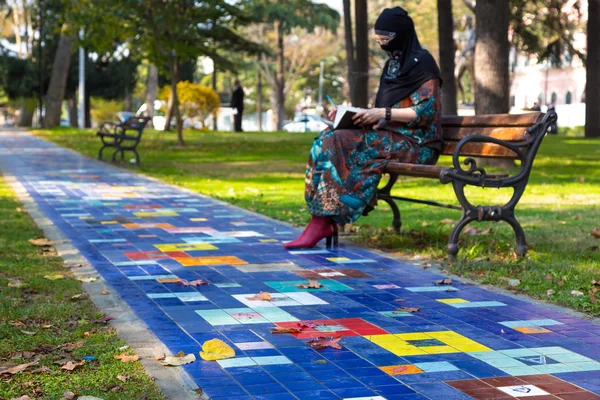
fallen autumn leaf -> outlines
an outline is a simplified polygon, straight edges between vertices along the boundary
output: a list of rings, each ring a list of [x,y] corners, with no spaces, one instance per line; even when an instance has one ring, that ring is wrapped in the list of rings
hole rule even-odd
[[[334,338],[330,338],[320,337],[316,339],[311,340],[307,342],[308,345],[316,349],[323,349],[327,348],[342,349],[341,345],[338,343],[341,339],[341,335],[340,337]]]
[[[310,289],[317,289],[322,287],[322,285],[319,281],[313,280],[309,280],[309,283],[307,284],[303,284],[295,285],[299,288]]]
[[[271,301],[271,297],[270,293],[261,291],[260,293],[256,295],[251,297],[247,297],[248,300],[261,301]]]
[[[123,362],[129,362],[138,361],[139,359],[139,355],[132,355],[124,354],[125,353],[118,355],[114,356],[115,359],[119,359]]]

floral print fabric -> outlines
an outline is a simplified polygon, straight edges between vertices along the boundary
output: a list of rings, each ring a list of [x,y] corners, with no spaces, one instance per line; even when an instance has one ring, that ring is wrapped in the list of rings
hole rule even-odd
[[[388,163],[392,161],[425,164],[436,164],[442,142],[442,130],[439,122],[440,110],[439,81],[435,79],[426,82],[415,92],[394,106],[396,108],[413,108],[417,116],[414,120],[408,123],[383,121],[378,129],[362,130],[325,130],[317,136],[310,151],[305,180],[305,197],[310,214],[320,216],[330,216],[339,224],[352,223],[358,219],[367,205],[374,205],[376,201],[376,192],[383,170]]]

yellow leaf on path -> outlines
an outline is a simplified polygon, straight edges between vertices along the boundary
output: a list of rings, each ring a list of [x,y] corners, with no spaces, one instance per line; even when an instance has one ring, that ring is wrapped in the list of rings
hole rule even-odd
[[[138,361],[139,359],[139,355],[132,355],[124,354],[125,353],[118,355],[115,356],[116,359],[120,359],[123,362],[127,362]]]
[[[265,301],[271,301],[271,295],[267,292],[260,292],[260,293],[252,297],[247,297],[248,300]]]
[[[64,276],[61,274],[51,274],[53,275],[48,275],[44,276],[45,279],[50,280],[57,280],[64,279]]]
[[[107,295],[111,293],[107,290],[103,288],[100,293],[102,295]]]
[[[166,354],[158,354],[156,355],[155,356],[155,360],[164,360],[166,356],[164,355]]]
[[[83,276],[85,277],[78,277],[77,280],[78,280],[85,283],[90,283],[95,281],[98,279],[95,277],[87,277]]]
[[[202,348],[203,351],[200,354],[201,358],[205,360],[218,360],[231,358],[235,358],[235,350],[224,342],[218,339],[207,340],[203,345]]]
[[[319,281],[313,280],[309,280],[309,283],[307,284],[303,284],[295,285],[299,288],[310,289],[317,289],[322,287],[322,285]]]
[[[196,356],[192,353],[191,353],[186,356],[181,357],[181,356],[167,356],[160,362],[165,366],[178,366],[188,364],[193,362],[196,360]]]

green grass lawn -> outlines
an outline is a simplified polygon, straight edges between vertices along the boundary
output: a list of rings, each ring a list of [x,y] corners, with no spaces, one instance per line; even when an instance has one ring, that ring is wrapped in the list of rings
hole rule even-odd
[[[23,372],[0,376],[0,399],[18,398],[26,394],[32,398],[61,399],[67,390],[77,395],[90,395],[105,399],[134,399],[138,398],[157,399],[164,398],[154,383],[146,374],[139,362],[123,363],[113,357],[129,350],[118,350],[125,344],[107,325],[91,324],[87,321],[101,317],[90,300],[84,296],[74,301],[72,297],[84,293],[80,282],[76,280],[53,250],[43,251],[29,243],[28,239],[41,238],[41,232],[22,208],[13,191],[0,175],[0,368],[38,361],[40,365],[33,365]],[[85,356],[95,356],[96,360],[88,362],[70,372],[61,368],[61,364],[69,360],[79,362]],[[62,273],[65,279],[49,280],[43,277]]]
[[[600,317],[600,306],[590,294],[593,279],[600,280],[600,241],[590,235],[593,230],[600,227],[600,140],[548,136],[544,141],[534,164],[529,185],[517,209],[517,216],[525,229],[531,249],[526,259],[515,259],[513,255],[514,237],[508,224],[481,223],[474,226],[480,230],[491,228],[487,235],[463,235],[458,260],[452,264],[445,262],[445,245],[452,226],[447,220],[460,218],[457,211],[404,203],[400,205],[403,216],[403,235],[397,236],[390,229],[392,213],[384,202],[368,218],[362,218],[350,228],[352,240],[403,256],[424,258],[442,262],[448,271],[502,287],[508,284],[506,278],[521,279],[521,285],[511,289],[595,315]],[[139,147],[142,163],[139,169],[126,162],[125,167],[296,225],[304,225],[309,219],[303,197],[304,168],[314,133],[241,133],[185,132],[186,148],[177,147],[174,133],[147,131]],[[451,186],[427,179],[405,178],[396,187],[394,194],[453,203],[454,195]],[[51,131],[39,131],[35,134],[95,158],[101,143],[93,132],[73,129],[59,129]],[[512,191],[472,188],[468,193],[473,204],[492,204],[508,199]],[[582,296],[571,295],[572,290],[583,292]],[[440,164],[449,164],[449,158],[442,158]]]

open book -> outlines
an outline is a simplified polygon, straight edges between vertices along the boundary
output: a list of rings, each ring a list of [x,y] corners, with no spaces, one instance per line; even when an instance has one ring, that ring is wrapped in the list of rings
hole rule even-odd
[[[333,130],[342,129],[362,129],[362,127],[354,124],[352,118],[359,112],[363,110],[362,108],[353,107],[349,106],[338,106],[337,111],[336,117],[333,124]]]

